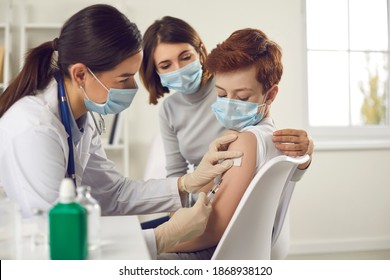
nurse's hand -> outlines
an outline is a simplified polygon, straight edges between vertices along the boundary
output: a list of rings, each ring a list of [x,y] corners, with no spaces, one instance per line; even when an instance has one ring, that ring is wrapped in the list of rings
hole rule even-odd
[[[314,152],[314,144],[312,139],[305,130],[289,129],[281,129],[283,130],[278,130],[273,133],[273,139],[272,139],[275,144],[276,148],[280,150],[284,154],[290,156],[302,156],[306,154],[310,155],[310,160],[306,163],[297,167],[300,169],[306,169],[310,164],[313,152]]]
[[[210,144],[208,152],[204,156],[202,160],[198,166],[193,173],[189,173],[179,178],[179,188],[181,191],[190,192],[188,193],[196,192],[202,187],[212,181],[214,178],[223,173],[233,166],[233,162],[232,158],[242,157],[242,152],[238,151],[227,151],[228,147],[230,143],[237,139],[237,135],[233,134],[227,134],[227,135],[220,137],[215,140]]]
[[[200,191],[198,199],[194,206],[190,208],[182,208],[175,212],[173,216],[166,222],[154,229],[155,237],[156,237],[157,253],[170,252],[173,247],[179,243],[191,240],[203,234],[207,224],[211,210],[211,205],[207,205],[205,193],[201,192]]]

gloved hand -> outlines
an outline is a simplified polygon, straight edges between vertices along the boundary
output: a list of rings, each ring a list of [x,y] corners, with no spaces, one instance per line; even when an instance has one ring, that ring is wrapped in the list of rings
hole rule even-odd
[[[233,134],[227,134],[227,135],[220,137],[215,140],[210,144],[208,152],[205,154],[200,163],[193,173],[189,173],[182,176],[179,184],[182,191],[185,191],[190,193],[198,191],[202,187],[210,182],[216,177],[226,171],[233,166],[233,160],[230,159],[233,158],[242,157],[242,152],[238,151],[226,151],[230,143],[237,139],[237,135]]]
[[[154,229],[156,239],[157,251],[158,254],[169,251],[174,246],[182,242],[188,241],[201,235],[205,230],[211,210],[211,205],[206,205],[206,195],[202,191],[199,195],[198,199],[194,206],[190,208],[182,208],[175,212],[175,214],[166,222]]]

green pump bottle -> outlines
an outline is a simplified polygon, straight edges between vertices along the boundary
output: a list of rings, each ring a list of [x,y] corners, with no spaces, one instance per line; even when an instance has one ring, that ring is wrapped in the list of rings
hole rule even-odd
[[[76,195],[75,186],[72,179],[66,178],[61,182],[60,191],[59,203],[50,209],[49,216],[49,224],[50,258],[54,260],[79,260],[86,259],[88,254],[87,231],[87,212],[85,208],[79,204],[75,202]]]

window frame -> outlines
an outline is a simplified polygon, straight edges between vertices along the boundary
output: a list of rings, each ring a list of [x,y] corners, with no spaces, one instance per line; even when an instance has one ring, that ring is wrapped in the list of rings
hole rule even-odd
[[[390,6],[390,0],[387,0],[387,13],[388,35],[388,48],[387,52],[388,58],[388,79],[387,88],[388,86],[387,110],[386,114],[388,123],[385,125],[363,126],[349,126],[345,127],[327,126],[310,126],[309,117],[309,102],[308,57],[309,50],[307,44],[307,20],[306,0],[302,0],[303,4],[303,30],[304,56],[303,54],[304,63],[303,67],[304,71],[303,75],[305,80],[304,84],[305,100],[304,108],[305,110],[305,125],[309,134],[313,137],[315,144],[317,150],[334,150],[373,149],[386,149],[390,148]]]

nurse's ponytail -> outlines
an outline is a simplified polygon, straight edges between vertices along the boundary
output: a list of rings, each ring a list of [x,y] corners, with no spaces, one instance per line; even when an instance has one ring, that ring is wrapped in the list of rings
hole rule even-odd
[[[52,41],[41,44],[41,45],[32,49],[27,53],[24,65],[21,71],[0,96],[0,119],[6,111],[17,101],[23,97],[29,95],[33,95],[37,92],[35,91],[44,89],[50,81],[52,77],[54,69],[51,62],[54,49],[54,45]]]
[[[57,72],[66,78],[70,78],[69,71],[70,66],[77,63],[82,63],[87,66],[95,73],[111,70],[126,59],[141,51],[142,47],[142,36],[135,23],[131,22],[127,17],[115,8],[109,5],[103,4],[95,4],[81,10],[69,18],[62,27],[59,37],[30,50],[28,54],[23,68],[0,97],[0,117],[16,102],[24,96],[35,95],[37,91],[45,89],[48,85],[53,77]]]

